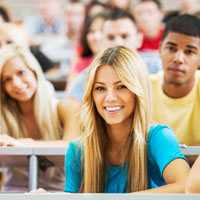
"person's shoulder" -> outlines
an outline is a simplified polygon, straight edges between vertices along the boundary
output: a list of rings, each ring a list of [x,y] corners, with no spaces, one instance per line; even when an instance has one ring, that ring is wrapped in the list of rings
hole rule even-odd
[[[173,134],[173,132],[171,128],[165,125],[157,124],[153,124],[155,125],[151,125],[149,131],[148,135],[148,139],[149,141],[152,140],[153,137],[161,137],[167,134],[168,136],[169,132],[171,134]]]

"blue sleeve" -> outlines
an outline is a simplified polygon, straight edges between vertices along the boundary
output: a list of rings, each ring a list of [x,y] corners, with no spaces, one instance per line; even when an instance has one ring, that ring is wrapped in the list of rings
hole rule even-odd
[[[69,97],[73,97],[81,101],[83,100],[84,88],[84,86],[86,81],[87,75],[89,68],[89,66],[87,69],[82,72],[78,78],[78,79],[75,83],[75,84],[70,90],[67,95]]]
[[[167,126],[157,125],[158,126],[151,127],[148,138],[148,155],[149,159],[153,165],[156,165],[159,169],[161,177],[165,168],[169,163],[175,159],[180,158],[184,159],[187,161],[180,149],[178,141],[175,135],[172,130],[168,127]]]
[[[64,192],[78,192],[80,188],[82,179],[81,172],[81,148],[77,146],[79,145],[75,139],[74,141],[70,142],[66,153],[65,160],[65,185]]]

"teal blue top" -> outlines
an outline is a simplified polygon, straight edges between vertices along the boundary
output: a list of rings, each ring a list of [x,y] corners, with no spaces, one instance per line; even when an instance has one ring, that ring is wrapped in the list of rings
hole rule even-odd
[[[148,136],[148,142],[147,146],[148,156],[148,170],[147,168],[148,176],[148,189],[153,188],[161,186],[166,184],[163,178],[163,171],[168,164],[175,159],[180,158],[186,159],[180,150],[178,142],[176,137],[173,132],[169,127],[160,125],[151,126]],[[80,140],[75,140],[70,143],[66,153],[65,162],[65,168],[66,178],[64,192],[77,192],[79,191],[82,179],[81,162],[81,156],[82,150],[78,145]],[[126,187],[128,178],[128,174],[125,171],[125,164],[117,167],[108,166],[108,174],[105,175],[104,180],[104,193],[126,193]]]

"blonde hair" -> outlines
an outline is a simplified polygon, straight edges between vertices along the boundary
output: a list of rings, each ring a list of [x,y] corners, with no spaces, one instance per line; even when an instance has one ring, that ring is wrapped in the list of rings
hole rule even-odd
[[[108,137],[106,132],[105,123],[97,111],[95,105],[92,94],[95,77],[97,70],[100,66],[107,65],[111,66],[115,69],[117,74],[122,82],[129,90],[135,94],[136,101],[135,106],[135,110],[133,114],[133,125],[129,136],[124,146],[123,155],[123,159],[126,164],[126,169],[128,176],[127,192],[133,192],[143,190],[147,188],[147,140],[151,116],[151,95],[150,86],[147,69],[144,63],[138,54],[125,47],[118,47],[110,48],[100,53],[91,64],[87,78],[84,95],[84,104],[81,111],[81,127],[82,131],[81,144],[83,148],[83,155],[82,159],[83,171],[83,179],[80,192],[93,193],[98,193],[103,192],[104,178],[106,171],[106,152]]]
[[[29,47],[28,40],[23,29],[16,25],[11,23],[5,23],[7,22],[0,24],[0,35],[4,35],[8,37],[11,41],[17,45],[28,49]]]
[[[37,81],[37,88],[33,98],[34,98],[34,113],[35,119],[39,128],[40,133],[43,140],[51,140],[60,139],[60,132],[58,115],[57,110],[57,101],[53,97],[51,92],[47,85],[47,84],[40,66],[34,56],[30,53],[28,49],[24,49],[21,47],[14,45],[7,45],[0,50],[0,72],[1,106],[1,118],[0,122],[1,126],[0,134],[7,134],[15,138],[24,138],[26,131],[22,120],[21,119],[21,115],[19,107],[16,100],[10,97],[6,92],[3,86],[2,81],[2,70],[4,66],[8,61],[16,56],[20,57],[31,71],[33,71],[36,77]]]

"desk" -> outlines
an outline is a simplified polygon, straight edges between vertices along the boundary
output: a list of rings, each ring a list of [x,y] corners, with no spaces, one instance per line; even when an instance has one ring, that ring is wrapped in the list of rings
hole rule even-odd
[[[14,167],[29,166],[29,186],[28,184],[29,191],[33,189],[39,188],[38,187],[38,164],[40,157],[43,157],[49,161],[52,165],[64,167],[64,163],[65,155],[67,147],[34,147],[36,148],[29,147],[31,148],[23,147],[1,147],[0,150],[0,167]],[[181,151],[182,151],[184,155],[200,155],[200,146],[187,146],[185,147],[181,147]]]
[[[28,187],[29,191],[38,188],[38,167],[40,158],[44,156],[48,161],[52,163],[52,165],[64,167],[64,161],[66,150],[67,147],[39,147],[35,148],[31,147],[1,147],[0,150],[0,167],[25,167],[29,166],[29,183]]]
[[[200,194],[59,194],[54,193],[50,194],[0,194],[0,198],[3,200],[52,200],[101,200],[199,200],[200,198]]]
[[[181,150],[184,155],[186,156],[190,155],[188,156],[200,155],[200,146],[184,146],[186,147],[181,147]]]

